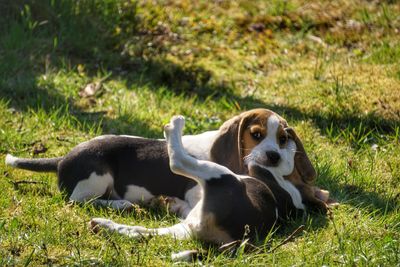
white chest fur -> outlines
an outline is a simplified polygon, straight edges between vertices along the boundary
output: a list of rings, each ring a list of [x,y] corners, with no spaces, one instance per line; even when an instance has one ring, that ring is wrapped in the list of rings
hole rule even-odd
[[[297,209],[301,209],[304,210],[305,208],[304,204],[302,202],[302,198],[300,193],[298,189],[290,182],[284,179],[282,175],[274,168],[265,168],[267,169],[272,173],[276,181],[284,190],[288,192],[292,199],[293,204]]]

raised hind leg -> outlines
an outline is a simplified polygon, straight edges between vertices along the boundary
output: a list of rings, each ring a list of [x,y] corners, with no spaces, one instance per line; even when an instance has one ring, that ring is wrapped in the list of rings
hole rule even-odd
[[[214,178],[218,178],[225,174],[235,177],[237,176],[227,168],[211,161],[199,160],[187,154],[182,144],[181,137],[182,139],[182,131],[185,121],[183,116],[174,116],[169,123],[164,128],[164,133],[166,137],[171,170],[175,173],[181,175],[191,178],[197,181],[200,185],[204,186],[204,181]]]

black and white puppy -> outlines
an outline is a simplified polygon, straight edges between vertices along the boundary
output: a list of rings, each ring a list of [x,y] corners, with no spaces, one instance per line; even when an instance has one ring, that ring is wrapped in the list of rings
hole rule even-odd
[[[103,135],[79,144],[63,157],[46,159],[25,159],[7,155],[6,164],[18,168],[36,171],[57,172],[59,188],[64,191],[69,199],[76,202],[85,202],[90,201],[97,206],[109,206],[116,209],[124,209],[132,207],[132,203],[149,202],[153,197],[161,195],[170,197],[170,210],[184,218],[198,202],[202,195],[201,187],[192,180],[177,174],[172,173],[169,167],[166,141],[132,136]],[[265,167],[276,176],[282,177],[279,184],[290,194],[297,208],[303,208],[302,194],[318,204],[323,202],[317,199],[311,185],[316,175],[315,171],[297,135],[290,129],[293,139],[289,139],[285,129],[289,129],[286,121],[274,112],[266,109],[254,109],[242,113],[225,122],[219,130],[206,132],[198,135],[183,136],[182,141],[184,147],[187,152],[198,159],[212,161],[227,167],[235,173],[242,174],[248,174],[248,166],[254,164]]]
[[[90,221],[89,225],[95,232],[101,229],[119,233],[134,238],[146,235],[169,235],[179,239],[194,237],[207,242],[221,244],[230,242],[242,238],[246,230],[249,238],[263,237],[279,222],[279,218],[285,219],[303,206],[298,207],[295,201],[282,185],[284,181],[281,176],[276,176],[271,172],[255,163],[249,163],[250,176],[237,175],[227,168],[211,161],[199,160],[189,155],[185,150],[181,141],[181,135],[185,120],[181,115],[172,118],[170,124],[166,125],[164,130],[167,141],[170,169],[175,173],[190,178],[201,186],[203,193],[202,198],[190,212],[185,220],[180,223],[170,227],[153,229],[137,226],[121,225],[107,219],[95,218]]]

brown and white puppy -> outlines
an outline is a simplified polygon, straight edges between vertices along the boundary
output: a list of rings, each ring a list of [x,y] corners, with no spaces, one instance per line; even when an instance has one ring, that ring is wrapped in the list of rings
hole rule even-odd
[[[261,238],[270,232],[273,226],[280,223],[279,218],[283,220],[303,207],[298,207],[296,201],[282,185],[284,181],[283,176],[276,176],[264,166],[254,161],[248,162],[249,171],[253,177],[235,174],[229,169],[212,161],[199,160],[186,153],[181,141],[181,135],[185,119],[181,116],[172,117],[170,124],[165,126],[165,135],[167,140],[171,171],[192,179],[200,185],[203,191],[203,196],[184,221],[171,227],[151,229],[139,226],[131,226],[118,224],[108,219],[96,218],[92,219],[89,224],[90,228],[96,231],[103,229],[136,238],[145,235],[169,235],[181,239],[195,237],[203,241],[219,244],[227,243],[242,238],[245,233],[253,240],[256,236]],[[276,135],[280,120],[268,120],[268,132],[274,133],[276,139],[285,136],[280,143],[281,150],[285,145],[294,149],[297,147],[289,141],[289,133],[280,133]],[[295,150],[282,154],[282,160],[289,160],[294,157]],[[269,143],[256,145],[266,146],[276,153],[278,148]],[[277,166],[278,162],[274,159],[267,159],[268,165]],[[266,159],[262,157],[257,159]]]
[[[329,192],[313,186],[313,183],[316,177],[316,172],[305,151],[303,144],[293,129],[289,127],[287,121],[277,114],[267,109],[255,109],[243,113],[229,120],[222,125],[220,129],[220,136],[216,140],[211,150],[211,157],[212,161],[222,164],[238,174],[248,173],[248,165],[253,164],[265,168],[275,176],[284,178],[280,185],[291,195],[295,203],[296,207],[300,208],[305,204],[310,207],[322,211],[326,211],[327,207],[326,203],[329,197]],[[222,151],[221,147],[227,147],[233,143],[235,147],[230,154],[213,153],[213,150],[218,151]]]
[[[7,155],[6,164],[18,168],[36,171],[44,171],[57,172],[59,187],[71,201],[80,202],[92,201],[94,205],[109,206],[116,209],[123,209],[131,207],[132,203],[149,202],[153,197],[163,195],[172,198],[170,209],[184,218],[201,198],[201,188],[194,181],[173,173],[169,169],[166,141],[132,136],[103,135],[78,145],[63,157],[46,159],[23,159]],[[309,189],[308,184],[315,178],[315,172],[303,149],[301,142],[293,132],[295,142],[289,146],[278,143],[283,141],[282,131],[287,125],[283,119],[268,109],[255,109],[243,113],[227,121],[216,131],[210,131],[197,135],[189,135],[182,138],[183,146],[190,155],[202,160],[210,160],[230,168],[234,172],[240,174],[248,173],[247,166],[253,162],[281,175],[286,175],[291,182],[285,181],[286,188],[296,200],[298,207],[302,206],[300,194],[293,186]],[[292,172],[294,164],[297,171]],[[313,193],[303,189],[302,192]]]

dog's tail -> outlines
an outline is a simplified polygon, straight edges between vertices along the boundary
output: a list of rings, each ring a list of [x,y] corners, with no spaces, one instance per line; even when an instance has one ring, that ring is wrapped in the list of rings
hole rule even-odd
[[[11,167],[22,169],[38,172],[57,172],[59,162],[64,158],[62,157],[51,158],[31,159],[21,158],[15,157],[10,154],[7,154],[5,160],[6,165],[13,166]]]

